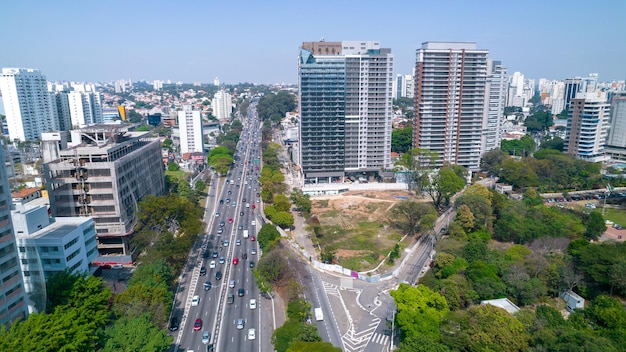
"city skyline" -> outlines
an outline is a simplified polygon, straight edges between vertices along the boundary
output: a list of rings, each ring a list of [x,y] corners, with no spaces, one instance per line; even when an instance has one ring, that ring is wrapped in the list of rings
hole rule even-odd
[[[626,69],[619,60],[626,55],[626,37],[619,27],[626,3],[617,1],[594,7],[580,1],[539,2],[535,1],[493,4],[478,2],[386,3],[363,1],[356,3],[346,1],[332,2],[323,0],[312,3],[291,3],[282,1],[267,3],[242,1],[211,3],[187,1],[182,5],[161,1],[148,4],[116,1],[103,3],[81,2],[59,4],[41,1],[0,4],[0,11],[6,14],[0,30],[7,35],[0,36],[0,67],[38,68],[49,80],[108,82],[119,79],[146,80],[163,80],[211,83],[216,76],[226,84],[245,82],[265,84],[276,83],[296,84],[298,49],[302,41],[373,40],[382,42],[394,52],[394,74],[410,74],[415,64],[415,51],[426,41],[476,42],[479,49],[489,50],[490,56],[502,61],[510,73],[519,71],[529,78],[563,79],[598,72],[600,81],[623,80],[626,76]],[[583,19],[602,19],[598,25],[583,25]]]

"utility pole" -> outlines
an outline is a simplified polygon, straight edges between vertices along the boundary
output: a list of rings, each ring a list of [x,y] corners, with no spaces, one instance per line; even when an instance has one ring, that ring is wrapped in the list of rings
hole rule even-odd
[[[392,327],[390,343],[390,351],[393,351],[394,347],[394,336],[395,324],[394,326],[395,320],[395,309],[392,314]]]

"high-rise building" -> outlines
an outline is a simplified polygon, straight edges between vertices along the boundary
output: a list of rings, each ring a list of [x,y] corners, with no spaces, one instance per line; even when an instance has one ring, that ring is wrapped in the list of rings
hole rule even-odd
[[[100,93],[91,91],[84,92],[82,91],[72,91],[67,94],[70,111],[71,121],[72,128],[82,127],[88,125],[103,123],[103,111]]]
[[[565,110],[570,110],[570,106],[571,100],[575,98],[578,92],[583,92],[582,85],[582,80],[579,76],[574,78],[569,78],[565,80],[564,85],[564,106]]]
[[[410,98],[414,98],[414,76],[411,74],[406,74],[408,75],[404,75],[404,80],[403,80],[405,87],[403,93],[403,97]]]
[[[484,118],[482,140],[482,154],[493,149],[499,148],[502,137],[502,125],[504,117],[504,109],[506,104],[507,92],[507,71],[506,67],[502,65],[500,61],[496,61],[488,60],[488,71],[486,91],[487,92],[485,108],[486,120]]]
[[[483,120],[485,116],[486,91],[488,72],[488,50],[478,49],[476,43],[448,42],[425,42],[416,52],[415,95],[415,109],[413,147],[431,150],[439,155],[435,164],[440,167],[445,163],[459,164],[473,171],[478,170],[482,151]]]
[[[230,118],[232,111],[232,98],[229,92],[225,90],[220,90],[215,93],[211,106],[212,104],[213,115],[219,120],[224,120]]]
[[[180,143],[181,153],[191,153],[198,152],[202,153],[204,149],[203,146],[202,119],[200,110],[194,110],[192,105],[185,105],[182,111],[178,111],[178,123],[180,135]]]
[[[11,191],[10,191],[5,163],[5,153],[4,146],[0,146],[0,182],[0,278],[2,283],[0,286],[0,326],[9,324],[17,320],[25,318],[28,310],[22,276],[20,271],[20,267],[17,248],[11,221]]]
[[[615,93],[611,101],[610,127],[606,145],[605,147],[606,153],[612,161],[626,162],[626,92]]]
[[[377,175],[381,170],[391,166],[390,155],[391,137],[393,67],[393,57],[389,48],[381,48],[379,42],[369,41],[355,41],[329,42],[303,42],[299,57],[299,109],[301,115],[299,152],[305,183],[325,183],[340,182],[348,174],[361,177]]]
[[[163,88],[163,82],[159,80],[154,80],[153,83],[153,89],[156,91],[162,90]]]
[[[19,68],[3,68],[0,77],[0,86],[5,110],[10,140],[33,141],[40,138],[42,132],[59,129],[58,119],[56,115],[56,102],[49,91],[46,78],[39,70]]]
[[[42,136],[42,150],[44,157],[44,169],[53,217],[65,217],[88,216],[94,218],[97,237],[99,254],[108,258],[104,260],[129,262],[132,249],[128,244],[136,222],[137,203],[146,195],[161,195],[165,190],[165,186],[160,141],[144,132],[128,132],[126,127],[115,125],[99,125],[72,131],[72,144],[68,143],[64,133],[47,133]]]
[[[571,99],[566,130],[566,137],[564,143],[564,151],[581,159],[593,162],[600,162],[605,161],[609,158],[605,155],[604,149],[607,137],[609,126],[610,106],[607,101],[606,93],[602,92],[579,92],[574,99]]]

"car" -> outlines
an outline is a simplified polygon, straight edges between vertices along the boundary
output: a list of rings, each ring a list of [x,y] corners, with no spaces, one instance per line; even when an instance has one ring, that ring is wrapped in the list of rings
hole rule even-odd
[[[113,264],[112,266],[111,264],[111,269],[123,269],[123,265],[121,264]]]
[[[243,202],[245,203],[246,202],[246,198],[243,198],[242,201]]]
[[[239,288],[238,291],[238,295],[239,297],[243,297],[245,294],[245,290],[243,288]]]
[[[239,225],[238,228],[238,230],[243,230],[243,225]]]
[[[255,240],[256,242],[256,237],[254,236],[252,236],[251,235],[250,240],[254,242]]]
[[[232,193],[231,189],[230,191],[229,189],[227,192],[228,195],[231,195]]]
[[[219,204],[224,204],[224,200],[222,199],[220,199]]]
[[[235,280],[230,280],[229,282],[229,286],[230,288],[234,288],[235,286]]]
[[[250,299],[249,304],[249,308],[252,310],[257,308],[257,304],[256,299]]]
[[[218,232],[218,235],[221,235],[223,232],[223,228],[220,227],[217,232]]]
[[[215,347],[214,344],[209,344],[208,346],[207,344],[207,348],[206,351],[209,352],[213,352],[215,351]]]
[[[218,256],[218,252],[217,251],[213,251],[212,256],[213,258],[217,258]]]
[[[226,198],[226,203],[230,203],[230,198]]]
[[[220,215],[220,212],[216,212],[215,215],[217,217],[221,216]]]
[[[244,212],[242,210],[240,213],[240,216],[244,216]]]
[[[212,286],[211,282],[207,281],[206,281],[203,286],[205,291],[211,290]]]
[[[256,207],[255,203],[254,205],[253,203],[251,206],[252,209],[255,209]]]
[[[250,208],[250,204],[248,203],[246,203],[246,208]]]
[[[243,259],[247,259],[248,257],[247,253],[243,253],[242,257],[243,255]]]
[[[251,223],[252,226],[255,226],[256,224],[255,220],[252,220]]]
[[[221,271],[217,271],[216,274],[215,278],[217,279],[215,280],[221,280],[222,278],[222,273]]]
[[[249,263],[249,267],[252,268],[254,268],[255,262],[254,261],[250,261]]]
[[[111,269],[112,267],[111,265],[105,264],[106,265],[101,265],[100,268],[103,269]]]
[[[210,342],[210,338],[211,336],[209,331],[205,330],[203,333],[202,338],[202,343],[204,344],[208,344]]]
[[[225,222],[224,221],[220,221],[220,222],[219,226],[222,227],[226,226],[225,225]]]
[[[222,264],[226,263],[225,262],[225,259],[222,255],[219,259],[219,263]]]
[[[192,299],[191,306],[197,306],[199,305],[200,297],[198,295],[194,295]]]
[[[223,241],[223,246],[226,247],[229,245],[229,239],[228,241],[227,239]]]
[[[193,329],[194,331],[198,331],[201,330],[203,321],[199,318],[195,320]]]
[[[256,332],[254,328],[250,328],[248,331],[248,335],[247,336],[248,340],[255,340],[256,338]]]
[[[256,249],[254,248],[251,249],[251,254],[254,255],[257,253]]]
[[[200,270],[200,276],[204,276],[206,275],[206,271],[207,271],[206,267],[201,267]]]
[[[236,328],[240,330],[244,328],[245,324],[244,319],[237,319]]]
[[[210,263],[210,267],[211,269],[216,268],[216,261],[214,260],[213,259]]]
[[[241,245],[241,240],[239,239],[236,240],[236,245],[239,246]]]
[[[170,331],[174,331],[178,330],[179,326],[178,319],[177,317],[172,317],[169,328]]]
[[[229,295],[228,293],[227,299],[227,303],[229,304],[233,304],[234,302],[234,294],[230,293]]]
[[[233,265],[237,265],[239,261],[238,258],[234,257],[236,258],[233,258],[233,262],[232,260]]]
[[[235,207],[237,203],[235,202],[237,201],[233,201],[231,205],[233,206],[231,207]]]
[[[233,222],[233,218],[229,218],[228,221],[231,225]]]

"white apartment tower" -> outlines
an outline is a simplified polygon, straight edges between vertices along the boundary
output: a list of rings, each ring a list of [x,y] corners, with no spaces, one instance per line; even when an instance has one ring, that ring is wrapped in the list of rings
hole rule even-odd
[[[20,267],[17,248],[12,225],[11,216],[11,192],[9,187],[5,164],[5,153],[4,146],[0,146],[0,158],[3,162],[0,165],[0,277],[2,284],[0,284],[0,325],[8,325],[12,322],[25,318],[27,314],[28,305],[26,301],[25,292]]]
[[[224,120],[230,118],[232,110],[232,98],[229,92],[225,90],[220,90],[215,93],[212,103],[213,115],[219,120]]]
[[[416,53],[415,92],[415,109],[413,147],[423,148],[437,153],[436,167],[446,163],[459,164],[473,171],[478,170],[482,153],[483,127],[485,115],[487,80],[491,72],[488,72],[488,50],[478,49],[476,43],[458,42],[424,42]]]
[[[60,129],[56,113],[56,102],[48,90],[46,77],[35,69],[13,68],[3,68],[0,77],[0,90],[2,94],[10,140],[33,141],[41,137],[41,133]]]
[[[203,146],[202,119],[201,112],[193,109],[193,106],[189,105],[185,105],[182,111],[178,111],[178,122],[180,133],[180,143],[181,153],[189,153],[198,152],[202,153],[204,149]]]
[[[610,106],[607,101],[606,93],[602,92],[579,92],[574,99],[571,99],[566,130],[566,137],[564,143],[564,152],[574,155],[578,158],[592,162],[600,162],[605,161],[609,158],[605,155],[604,147],[606,142],[609,126]]]
[[[298,99],[301,118],[300,129],[300,157],[305,183],[324,183],[341,182],[345,176],[377,176],[381,170],[391,167],[390,153],[391,136],[393,69],[393,56],[390,48],[381,48],[380,43],[376,41],[354,41],[332,42],[304,42],[301,47],[299,58],[299,95]]]
[[[612,161],[626,162],[626,92],[621,92],[612,97],[611,105],[610,128],[605,149],[607,154]]]
[[[502,137],[502,124],[504,117],[504,109],[506,105],[507,93],[507,71],[500,61],[496,61],[488,60],[488,76],[487,78],[485,112],[486,120],[484,118],[482,140],[482,150],[481,154],[494,149],[499,148]]]

